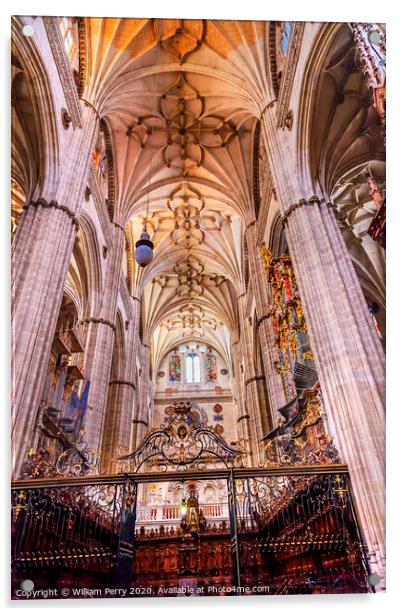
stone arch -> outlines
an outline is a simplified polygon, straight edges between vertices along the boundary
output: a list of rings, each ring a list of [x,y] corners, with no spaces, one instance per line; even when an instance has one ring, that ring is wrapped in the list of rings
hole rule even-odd
[[[19,89],[24,88],[23,94],[26,101],[26,109],[20,109],[19,122],[29,127],[31,141],[33,145],[28,146],[27,153],[34,158],[35,163],[30,165],[29,173],[26,179],[26,200],[38,198],[55,185],[60,167],[59,138],[59,130],[57,120],[59,113],[51,86],[52,78],[47,69],[47,64],[35,42],[35,38],[22,35],[23,20],[19,17],[14,17],[12,23],[12,57],[15,70],[16,81],[14,85]],[[18,127],[15,123],[12,130]],[[25,77],[20,77],[21,73]]]
[[[125,361],[126,348],[125,347],[125,329],[122,316],[120,310],[117,310],[116,315],[116,328],[114,342],[111,371],[111,380],[121,378],[124,373]]]
[[[306,66],[300,90],[301,96],[297,125],[298,129],[296,148],[303,186],[314,194],[324,194],[325,198],[329,198],[337,181],[352,168],[373,160],[384,160],[385,154],[379,117],[372,103],[372,96],[364,74],[361,71],[350,25],[341,23],[329,23],[320,27]]]
[[[383,250],[368,234],[369,227],[377,212],[378,204],[374,202],[373,193],[365,176],[370,175],[378,188],[378,194],[382,193],[385,183],[385,151],[381,120],[375,107],[370,86],[364,73],[349,24],[322,24],[305,70],[301,91],[302,95],[298,123],[297,148],[303,185],[307,195],[316,194],[334,204],[336,217],[365,297],[371,310],[373,305],[378,306],[380,321],[385,332],[385,255]]]
[[[114,459],[119,452],[119,448],[124,445],[128,446],[130,435],[125,433],[128,428],[123,425],[124,419],[123,397],[122,386],[124,379],[125,357],[126,353],[125,334],[125,330],[121,313],[117,309],[116,316],[116,329],[114,338],[112,358],[109,381],[109,385],[106,406],[105,417],[103,429],[101,464],[102,472],[110,472],[113,467]]]
[[[80,226],[75,245],[75,249],[80,255],[80,261],[85,269],[88,286],[87,316],[97,313],[101,302],[103,285],[102,270],[102,265],[99,242],[95,226],[89,217],[83,211],[80,216]]]
[[[287,242],[286,237],[286,232],[281,219],[279,213],[274,219],[271,227],[269,239],[269,248],[272,253],[274,258],[276,258],[288,250]]]
[[[72,325],[72,323],[78,321],[80,314],[80,299],[77,295],[76,290],[71,286],[67,284],[64,289],[63,294],[56,330],[63,326]]]
[[[116,187],[115,176],[116,178],[115,162],[113,154],[113,146],[108,123],[105,119],[102,119],[100,123],[100,130],[104,133],[108,168],[108,191],[107,204],[109,216],[111,221],[114,222],[114,212],[116,197]]]
[[[89,250],[86,244],[85,235],[80,227],[74,243],[71,259],[67,273],[65,283],[65,289],[68,289],[71,295],[75,297],[80,320],[84,320],[85,318],[89,317],[94,307],[93,296],[96,282],[91,275],[91,264],[94,257],[94,252],[93,247]]]

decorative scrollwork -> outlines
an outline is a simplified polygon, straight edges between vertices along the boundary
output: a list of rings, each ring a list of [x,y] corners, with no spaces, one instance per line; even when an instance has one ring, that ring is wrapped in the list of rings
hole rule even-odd
[[[244,453],[241,449],[229,446],[225,440],[208,427],[201,427],[197,428],[193,425],[188,425],[187,418],[191,410],[191,403],[187,401],[180,401],[174,405],[174,412],[170,419],[169,424],[147,435],[137,449],[129,455],[117,457],[117,463],[120,472],[137,472],[143,464],[149,469],[154,468],[160,470],[174,469],[179,470],[198,469],[241,466]]]
[[[84,431],[82,430],[79,437],[74,446],[64,451],[58,458],[55,465],[57,474],[65,476],[71,476],[91,473],[96,474],[100,456],[98,452],[88,447],[88,443],[84,439]]]
[[[97,472],[100,454],[94,450],[88,447],[88,443],[84,439],[85,431],[81,428],[77,441],[69,446],[65,446],[64,450],[55,457],[54,453],[45,448],[33,449],[32,448],[28,451],[26,460],[21,471],[21,478],[53,477],[57,475],[66,477],[83,475],[91,473],[96,474]]]

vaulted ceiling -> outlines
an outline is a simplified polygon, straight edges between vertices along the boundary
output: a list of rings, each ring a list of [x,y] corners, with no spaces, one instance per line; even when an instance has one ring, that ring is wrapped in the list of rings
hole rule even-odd
[[[144,221],[155,245],[154,261],[144,270],[135,268],[132,285],[143,298],[143,329],[145,336],[153,337],[154,357],[183,339],[197,338],[215,342],[226,357],[230,357],[230,340],[237,328],[237,296],[244,292],[242,237],[243,226],[254,218],[253,191],[253,143],[256,121],[269,98],[268,22],[250,22],[166,19],[108,19],[88,18],[86,22],[87,42],[87,85],[83,97],[93,105],[108,125],[112,143],[116,189],[115,219],[125,226],[134,244]]]

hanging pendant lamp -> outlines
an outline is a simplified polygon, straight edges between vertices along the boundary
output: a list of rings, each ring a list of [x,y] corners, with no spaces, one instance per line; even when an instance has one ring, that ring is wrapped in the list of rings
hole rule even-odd
[[[150,158],[149,171],[149,176],[147,198],[146,217],[144,223],[143,230],[140,236],[140,239],[136,242],[135,247],[135,251],[134,256],[136,261],[141,267],[145,267],[152,261],[153,257],[153,251],[154,245],[150,238],[148,233],[146,227],[148,221],[149,207],[149,195],[151,176],[151,160]]]
[[[135,247],[135,260],[141,267],[145,267],[152,261],[153,257],[153,251],[154,245],[150,238],[144,225],[144,229],[141,234],[140,239],[136,242]]]

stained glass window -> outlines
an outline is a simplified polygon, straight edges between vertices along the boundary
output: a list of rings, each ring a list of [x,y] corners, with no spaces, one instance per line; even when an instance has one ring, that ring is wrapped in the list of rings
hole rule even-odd
[[[106,139],[104,131],[100,127],[98,135],[92,154],[92,159],[94,163],[96,172],[97,179],[101,189],[102,194],[107,198],[108,196],[108,158],[106,148]]]
[[[216,361],[216,357],[213,353],[209,352],[208,352],[205,357],[205,365],[206,383],[210,382],[215,381],[217,380]]]
[[[61,32],[64,42],[66,51],[70,61],[73,64],[76,58],[78,52],[77,45],[77,26],[74,19],[69,17],[65,17],[60,20],[60,28]]]
[[[281,48],[284,55],[286,55],[288,51],[289,43],[292,27],[291,23],[289,22],[283,22],[282,26],[281,35]]]
[[[181,380],[181,359],[179,355],[175,354],[170,357],[169,364],[169,382],[180,382]]]
[[[200,383],[200,359],[198,355],[194,353],[189,353],[186,357],[186,377],[187,383]]]

